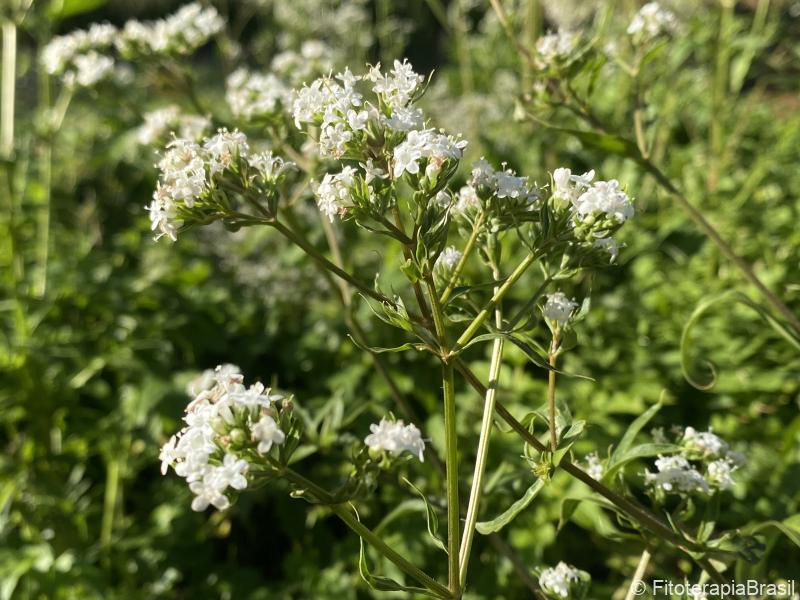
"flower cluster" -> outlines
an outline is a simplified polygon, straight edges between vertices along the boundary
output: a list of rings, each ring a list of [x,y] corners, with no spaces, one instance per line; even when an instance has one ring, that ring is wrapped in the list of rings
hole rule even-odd
[[[364,442],[371,450],[379,452],[386,452],[395,457],[406,451],[414,455],[423,463],[425,443],[418,428],[412,424],[405,425],[402,420],[390,420],[382,417],[380,423],[370,425],[370,434],[366,436]]]
[[[247,120],[269,117],[279,112],[283,106],[287,105],[291,98],[291,92],[281,79],[271,73],[262,74],[251,72],[245,68],[240,68],[230,75],[226,83],[226,100],[234,116]]]
[[[329,73],[334,69],[333,50],[328,44],[319,40],[304,40],[300,46],[299,51],[288,49],[277,53],[272,59],[270,67],[272,71],[290,84],[299,86],[305,82],[324,73]]]
[[[63,80],[70,85],[76,84],[85,87],[90,87],[109,76],[114,70],[114,60],[98,51],[108,49],[114,42],[117,32],[114,26],[104,23],[97,23],[85,30],[77,30],[65,35],[55,37],[43,48],[40,59],[46,73],[53,75],[61,75]]]
[[[405,140],[394,149],[393,158],[393,174],[395,178],[399,178],[405,173],[415,176],[423,173],[426,178],[435,182],[440,172],[444,171],[451,175],[462,155],[462,150],[468,143],[463,140],[458,140],[439,131],[432,129],[410,130]]]
[[[544,569],[539,576],[539,585],[547,598],[554,600],[579,600],[586,597],[591,580],[589,574],[563,562],[559,562],[556,567]]]
[[[581,175],[574,175],[569,168],[558,168],[553,173],[553,197],[557,204],[570,210],[576,237],[590,243],[595,247],[607,251],[612,263],[618,257],[619,245],[611,236],[623,223],[633,217],[635,212],[631,199],[616,180],[604,181],[593,181],[595,173],[590,171]]]
[[[211,122],[208,117],[184,113],[177,105],[170,105],[149,112],[144,115],[144,121],[137,131],[137,141],[143,145],[152,145],[159,142],[163,142],[169,135],[174,133],[177,137],[194,141],[200,140],[209,130]]]
[[[605,472],[605,469],[597,453],[594,452],[586,455],[586,463],[585,472],[591,477],[596,480],[601,480]]]
[[[664,33],[671,33],[677,28],[677,20],[674,14],[670,11],[664,8],[657,2],[649,2],[641,7],[630,23],[627,29],[627,33],[637,39],[644,41],[654,38]]]
[[[214,136],[204,139],[202,144],[183,138],[175,138],[168,144],[167,149],[158,165],[160,175],[152,202],[147,208],[150,214],[152,230],[158,232],[156,239],[165,235],[175,242],[178,229],[187,218],[225,217],[224,205],[219,204],[219,195],[225,196],[226,191],[222,185],[230,175],[237,188],[246,191],[253,187],[264,200],[274,199],[276,192],[275,187],[294,164],[275,156],[271,152],[251,153],[246,137],[242,132],[220,129]]]
[[[169,467],[186,480],[195,497],[192,503],[192,510],[201,511],[212,505],[221,511],[230,506],[230,490],[244,490],[248,484],[248,473],[253,459],[270,451],[274,445],[282,445],[286,439],[286,434],[279,424],[279,403],[285,399],[283,395],[274,394],[259,383],[244,387],[242,373],[234,365],[224,365],[211,372],[206,372],[191,385],[194,397],[187,407],[184,418],[185,426],[161,448],[161,473],[165,475]]]
[[[547,299],[542,310],[545,318],[550,321],[557,324],[562,327],[568,323],[574,311],[579,305],[578,303],[569,299],[563,292],[559,291],[547,296]]]
[[[579,36],[571,31],[560,30],[557,32],[550,32],[538,38],[535,48],[537,66],[542,69],[548,68],[564,61],[575,49],[579,40]]]
[[[220,32],[224,26],[224,21],[215,8],[203,6],[196,1],[182,7],[175,13],[163,19],[147,22],[131,20],[126,23],[116,41],[116,45],[122,56],[157,55],[169,54],[186,55],[190,54],[203,45],[213,36]]]
[[[513,170],[508,169],[504,163],[501,170],[496,170],[482,157],[472,165],[471,176],[466,185],[460,189],[457,202],[454,208],[454,214],[461,216],[467,216],[484,206],[496,217],[513,215],[517,211],[528,211],[534,208],[536,202],[539,198],[539,191],[535,186],[531,186],[527,177],[517,175]]]
[[[447,246],[438,257],[434,265],[434,269],[439,272],[446,274],[452,272],[464,254],[454,246]]]
[[[645,482],[654,492],[681,495],[703,494],[710,495],[716,492],[730,489],[734,485],[733,473],[744,464],[744,457],[739,453],[731,450],[729,444],[710,431],[700,432],[688,426],[683,432],[678,428],[675,442],[681,447],[680,453],[672,456],[661,456],[655,461],[656,473],[644,471]],[[653,433],[655,441],[666,442],[667,438],[661,430],[655,430]]]

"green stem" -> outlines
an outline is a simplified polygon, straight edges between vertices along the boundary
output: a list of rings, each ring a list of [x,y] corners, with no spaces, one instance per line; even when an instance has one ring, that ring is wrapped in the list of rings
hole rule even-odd
[[[480,234],[485,217],[485,213],[481,212],[473,227],[473,229],[461,256],[452,273],[445,289],[442,293],[439,300],[440,304],[445,304],[449,298],[467,262],[469,257],[473,250]]]
[[[366,295],[382,303],[395,304],[392,300],[377,292],[365,284],[359,281],[352,275],[343,270],[326,258],[307,241],[285,225],[277,220],[273,220],[266,223],[273,227],[295,244],[319,264],[327,269]]]
[[[333,504],[333,497],[327,491],[290,468],[280,468],[280,474],[290,481],[306,491],[318,501],[328,506],[348,527],[406,574],[411,577],[442,598],[450,598],[451,594],[446,588],[394,550],[371,530],[362,524],[354,514],[343,504]]]
[[[650,553],[646,547],[643,551],[635,572],[632,579],[631,584],[626,595],[625,600],[635,600],[636,597],[642,593],[639,588],[639,584],[644,576],[651,557]]]
[[[16,24],[10,19],[2,22],[2,80],[0,84],[1,103],[0,112],[0,155],[5,159],[10,159],[14,149],[14,124],[16,80],[17,30]]]
[[[493,343],[489,374],[489,384],[485,395],[484,408],[472,483],[459,555],[460,582],[462,587],[465,585],[480,501],[482,494],[482,481],[485,470],[494,416],[496,395],[501,367],[504,345],[504,338],[496,338]],[[498,304],[495,313],[495,325],[499,330],[502,326],[502,307]],[[500,279],[500,272],[495,268],[494,276],[496,281]]]
[[[445,456],[447,498],[448,548],[448,586],[453,597],[457,599],[461,597],[461,587],[459,573],[459,531],[460,521],[458,478],[458,449],[456,419],[454,375],[453,365],[447,358],[449,349],[443,313],[433,278],[429,271],[425,279],[431,303],[431,311],[437,337],[439,341],[442,363],[443,395],[446,451]]]
[[[551,344],[548,358],[551,368],[548,372],[548,378],[547,401],[549,425],[551,449],[554,454],[557,451],[558,445],[556,421],[555,388],[556,380],[556,370],[555,370],[557,358],[558,341],[557,334],[554,334]]]
[[[447,490],[448,554],[448,585],[453,597],[457,599],[461,596],[461,584],[459,574],[459,524],[458,458],[455,404],[454,374],[452,362],[443,362],[443,388],[446,452],[445,457]]]
[[[496,291],[491,299],[487,304],[475,318],[459,338],[453,348],[454,353],[462,348],[470,341],[494,310],[497,305],[516,283],[525,272],[537,259],[539,255],[533,254],[529,254],[515,269],[504,283]]]

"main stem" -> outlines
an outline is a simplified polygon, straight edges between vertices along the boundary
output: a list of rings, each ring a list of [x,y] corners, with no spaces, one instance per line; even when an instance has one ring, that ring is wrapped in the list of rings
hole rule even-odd
[[[549,354],[549,363],[551,368],[548,372],[548,378],[547,401],[551,449],[554,454],[557,450],[558,444],[556,422],[555,393],[556,375],[555,366],[556,368],[558,342],[557,339],[557,334],[554,333]]]
[[[461,598],[461,582],[459,574],[459,533],[460,521],[458,478],[458,453],[455,399],[454,371],[452,362],[448,359],[449,347],[444,321],[444,316],[432,275],[427,272],[425,280],[431,303],[431,311],[442,357],[442,370],[446,452],[445,456],[447,497],[448,549],[448,586],[453,598]]]
[[[496,395],[501,367],[504,344],[504,338],[496,338],[493,343],[492,353],[489,374],[489,382],[485,396],[483,415],[475,465],[459,557],[460,584],[464,586],[466,579],[480,501],[482,494],[482,481],[485,470],[494,416]],[[495,325],[499,330],[502,326],[502,307],[498,304],[495,313]],[[494,278],[499,281],[499,273],[495,271]]]
[[[10,19],[3,22],[2,27],[2,81],[0,85],[1,90],[0,123],[0,153],[4,159],[9,159],[13,153],[14,145],[14,124],[15,102],[16,70],[17,36],[17,28],[15,23]]]

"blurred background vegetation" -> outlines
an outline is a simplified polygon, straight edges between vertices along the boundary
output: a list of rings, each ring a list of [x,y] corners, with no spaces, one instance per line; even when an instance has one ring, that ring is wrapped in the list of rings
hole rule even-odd
[[[134,141],[143,112],[166,102],[186,103],[168,80],[136,79],[126,89],[78,93],[58,131],[46,128],[56,86],[36,65],[37,50],[52,36],[99,21],[157,18],[168,14],[181,3],[156,1],[36,1],[18,28],[15,149],[3,159],[0,333],[0,598],[63,599],[157,598],[330,599],[371,597],[356,571],[357,541],[340,524],[275,488],[248,493],[228,513],[192,513],[184,482],[158,474],[157,449],[178,426],[185,402],[184,385],[198,371],[227,361],[240,365],[245,373],[293,391],[306,410],[320,417],[316,453],[302,462],[303,469],[322,478],[335,476],[325,458],[327,448],[339,436],[362,436],[370,420],[391,405],[389,390],[369,359],[351,344],[329,286],[297,251],[267,231],[226,232],[221,226],[188,233],[176,244],[153,244],[145,211],[155,180],[155,154]],[[274,52],[310,38],[326,40],[355,71],[365,62],[408,57],[418,72],[436,71],[424,104],[434,122],[471,140],[465,165],[484,155],[546,184],[548,171],[562,165],[620,179],[637,199],[637,218],[624,232],[620,264],[580,283],[571,295],[592,297],[591,309],[564,368],[595,380],[563,379],[559,385],[577,417],[587,419],[591,429],[577,451],[604,453],[632,419],[666,392],[667,405],[654,424],[711,427],[750,460],[719,516],[721,528],[737,528],[767,520],[785,521],[800,513],[799,353],[755,311],[740,302],[716,302],[697,320],[682,349],[681,336],[698,304],[732,289],[762,301],[723,254],[636,162],[590,146],[564,130],[581,127],[575,116],[556,109],[541,115],[551,126],[516,117],[534,82],[489,6],[476,0],[229,2],[214,3],[238,28],[236,64],[266,65]],[[664,2],[682,19],[681,33],[656,52],[641,79],[653,158],[789,308],[800,308],[800,101],[800,3],[775,0]],[[586,507],[558,530],[561,499],[579,490],[567,477],[559,477],[496,541],[478,536],[468,598],[529,598],[516,570],[565,560],[593,574],[593,598],[621,598],[642,546],[617,539],[614,522]],[[504,2],[524,43],[553,27],[593,30],[611,19],[629,20],[638,2],[531,2]],[[394,353],[386,359],[395,378],[422,418],[421,429],[438,445],[442,431],[434,360]],[[532,410],[544,399],[545,374],[510,351],[500,398],[518,413]],[[592,97],[593,109],[632,137],[630,79],[601,69]],[[208,106],[224,103],[222,81],[231,68],[230,47],[205,47],[192,61],[200,96]],[[800,553],[787,539],[768,533],[763,561],[737,572],[770,580],[800,577]],[[424,519],[396,514],[403,527],[386,523],[385,535],[411,557],[432,552],[421,541]],[[493,474],[498,487],[484,513],[495,515],[530,484],[523,465]],[[343,230],[352,260],[370,265],[397,264],[373,240]],[[477,431],[482,407],[461,385],[462,433]],[[378,519],[408,497],[403,490],[385,485],[369,519]],[[492,448],[494,467],[522,452],[516,437],[501,434]],[[655,548],[657,572],[681,578],[691,565]],[[717,381],[704,391],[689,384],[708,381],[707,359],[716,365]],[[488,369],[486,353],[479,349],[469,356],[480,374]],[[465,478],[474,449],[464,446]],[[395,333],[373,332],[388,347]],[[427,479],[430,490],[441,490],[435,474]]]

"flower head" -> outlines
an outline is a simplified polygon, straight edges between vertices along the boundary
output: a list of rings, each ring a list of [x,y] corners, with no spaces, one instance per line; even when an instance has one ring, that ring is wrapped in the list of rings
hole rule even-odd
[[[402,420],[394,421],[384,418],[379,423],[370,425],[370,434],[366,436],[364,442],[372,450],[385,451],[393,456],[397,456],[406,451],[416,456],[420,461],[424,463],[424,455],[425,443],[418,428],[412,424],[405,425]]]
[[[545,318],[562,326],[566,325],[569,321],[573,312],[580,304],[570,299],[562,292],[559,291],[552,294],[548,295],[543,310]]]

